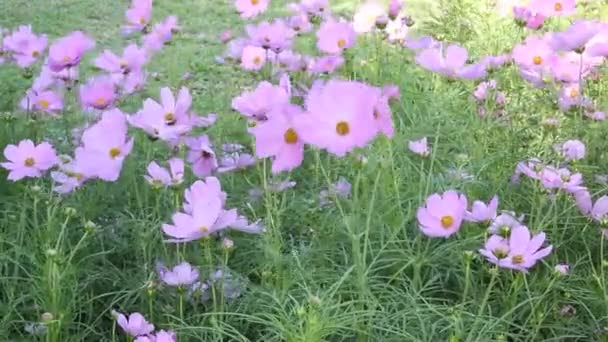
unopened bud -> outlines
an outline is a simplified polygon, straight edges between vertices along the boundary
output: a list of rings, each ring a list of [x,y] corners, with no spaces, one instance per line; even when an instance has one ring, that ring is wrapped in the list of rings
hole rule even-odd
[[[52,313],[48,312],[44,312],[41,316],[41,320],[42,322],[47,323],[53,320],[54,320],[54,315]]]
[[[224,238],[222,241],[222,248],[229,250],[233,248],[234,246],[234,241],[228,238]]]

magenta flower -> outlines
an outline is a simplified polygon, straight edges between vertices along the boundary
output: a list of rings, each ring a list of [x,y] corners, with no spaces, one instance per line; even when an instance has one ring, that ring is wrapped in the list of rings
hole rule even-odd
[[[326,20],[320,27],[316,34],[317,38],[317,47],[321,52],[334,55],[341,54],[346,49],[353,47],[356,43],[357,35],[353,28],[352,23],[332,20]]]
[[[316,58],[310,60],[307,68],[309,73],[314,74],[320,74],[322,73],[331,74],[333,73],[344,64],[344,57],[337,55],[329,55],[325,56]]]
[[[297,167],[302,163],[304,150],[304,143],[300,136],[300,131],[299,118],[304,115],[302,109],[295,105],[286,105],[281,108],[277,108],[269,115],[269,119],[253,127],[250,131],[254,136],[256,141],[255,150],[256,157],[262,158],[273,157],[272,172],[277,173],[283,171],[288,171]]]
[[[106,181],[116,181],[120,174],[124,160],[131,151],[133,146],[133,139],[128,139],[127,130],[128,129],[125,116],[119,109],[114,109],[103,113],[101,120],[94,125],[88,128],[83,134],[82,139],[83,147],[89,167],[93,170],[92,175]]]
[[[7,145],[4,150],[4,155],[8,161],[0,164],[5,169],[9,171],[8,179],[12,181],[17,181],[26,178],[37,178],[42,176],[42,174],[60,162],[52,145],[46,142],[36,145],[30,139],[21,141],[16,145]]]
[[[591,218],[603,225],[605,225],[608,218],[608,196],[602,196],[594,203],[590,212]]]
[[[515,46],[512,52],[513,59],[521,68],[528,68],[536,70],[546,68],[551,56],[555,54],[551,47],[550,47],[546,38],[535,36],[529,36],[524,42],[523,44],[519,44]]]
[[[59,93],[55,91],[51,90],[47,90],[36,92],[30,89],[26,94],[25,98],[21,101],[20,105],[22,109],[27,110],[33,110],[41,112],[52,115],[56,115],[58,112],[62,111],[64,107],[63,100],[63,96]]]
[[[127,74],[131,72],[140,72],[147,59],[146,52],[135,44],[130,44],[125,49],[122,56],[118,56],[109,50],[106,50],[98,57],[94,61],[95,66],[112,74],[121,74],[119,75]]]
[[[390,0],[389,2],[388,11],[388,15],[391,20],[395,20],[399,15],[403,7],[403,4],[401,0]]]
[[[330,15],[329,0],[301,0],[299,4],[292,5],[292,9],[300,13],[306,14],[310,17],[318,17],[322,18],[326,17]]]
[[[559,108],[564,111],[568,110],[572,107],[586,106],[591,104],[591,100],[581,95],[580,85],[576,83],[571,84],[563,85],[560,91],[558,101]]]
[[[592,197],[588,189],[584,187],[580,187],[577,191],[572,192],[577,206],[582,214],[585,216],[589,216],[592,210],[593,206]]]
[[[411,141],[408,142],[408,147],[410,151],[424,157],[426,157],[430,155],[430,150],[428,146],[427,139],[427,137],[424,137],[419,140]]]
[[[541,14],[531,10],[527,7],[513,6],[513,14],[516,21],[522,26],[535,30],[540,28],[544,24],[546,17]]]
[[[199,277],[199,271],[187,262],[182,262],[170,270],[165,267],[161,267],[159,276],[164,283],[170,286],[183,287],[181,286],[190,285],[197,281]]]
[[[416,62],[425,69],[442,74],[449,77],[456,78],[474,79],[484,77],[486,73],[486,64],[481,62],[476,64],[466,64],[469,57],[468,52],[465,48],[453,44],[444,49],[443,45],[433,48],[426,49],[418,53],[416,57]]]
[[[553,33],[550,37],[549,43],[552,48],[557,51],[577,51],[581,52],[589,41],[600,32],[601,27],[599,23],[585,20],[581,20],[575,22],[567,29],[565,31]]]
[[[257,162],[256,158],[250,154],[244,153],[240,153],[236,152],[229,155],[227,155],[221,158],[217,170],[218,173],[222,173],[229,172],[246,168],[253,165]]]
[[[266,57],[267,53],[264,48],[255,46],[249,45],[244,47],[242,51],[241,62],[241,67],[246,70],[252,70],[254,71],[261,70],[264,66],[266,62]]]
[[[149,174],[143,177],[152,185],[159,186],[165,186],[178,185],[183,182],[184,174],[184,163],[182,159],[177,158],[173,158],[168,161],[170,171],[160,166],[154,161],[149,164],[147,168],[148,173]]]
[[[51,70],[58,72],[66,68],[71,68],[80,64],[80,61],[84,53],[94,48],[95,44],[94,40],[93,40],[80,31],[75,31],[64,37],[57,40],[50,46],[49,51],[48,63]]]
[[[3,49],[12,53],[12,57],[20,68],[26,68],[32,65],[43,54],[48,42],[47,35],[42,35],[38,36],[34,34],[30,25],[23,25],[18,27],[16,31],[3,38]]]
[[[142,90],[147,80],[147,73],[142,70],[138,71],[131,72],[127,75],[121,80],[122,93],[128,95]]]
[[[499,199],[495,195],[487,205],[483,202],[479,201],[474,201],[472,205],[472,210],[466,212],[464,220],[471,222],[489,222],[493,220],[497,217],[497,211]]]
[[[217,159],[210,140],[207,135],[202,135],[198,137],[190,137],[185,140],[185,144],[189,149],[186,160],[192,165],[192,170],[195,175],[200,178],[208,176],[218,167]]]
[[[122,328],[125,333],[134,337],[141,335],[146,335],[154,331],[154,325],[147,322],[145,318],[142,314],[137,312],[130,314],[127,318],[124,314],[116,313],[116,318],[118,325]]]
[[[436,193],[427,198],[424,207],[420,207],[417,212],[418,223],[422,233],[430,237],[449,237],[458,231],[466,213],[467,205],[467,198],[455,191],[451,190],[445,192],[441,195]]]
[[[287,18],[287,25],[295,34],[299,34],[306,33],[312,31],[313,27],[312,23],[310,21],[308,16],[303,14],[297,14]]]
[[[148,24],[151,18],[152,14],[152,0],[133,0],[131,6],[125,13],[126,24],[121,28],[121,32],[125,35],[129,35],[134,33],[143,31]]]
[[[113,105],[114,101],[116,98],[116,89],[114,81],[109,76],[99,76],[89,80],[86,84],[82,85],[79,92],[81,105],[86,108],[92,108],[100,110],[106,109]]]
[[[363,83],[352,81],[330,80],[325,84],[317,83],[309,92],[306,99],[306,115],[301,116],[302,120],[298,125],[298,135],[304,142],[326,150],[338,156],[343,156],[357,147],[364,147],[377,133],[377,126],[374,120],[374,115],[379,89],[371,87]]]
[[[219,37],[219,41],[222,43],[226,43],[233,39],[233,35],[231,30],[229,29],[222,32]]]
[[[565,142],[560,146],[558,146],[558,152],[568,161],[573,161],[583,159],[585,156],[586,149],[584,143],[578,140],[569,140]]]
[[[281,107],[289,103],[289,98],[287,92],[281,87],[272,85],[272,84],[266,81],[261,81],[254,91],[246,91],[232,100],[232,108],[246,117],[261,121],[266,120],[270,112],[276,107]]]
[[[175,116],[171,117],[167,120],[168,114],[161,105],[151,99],[146,99],[143,104],[143,108],[134,115],[127,116],[127,119],[130,125],[142,129],[153,139],[160,139],[170,143],[174,143],[178,141],[180,137],[191,130],[190,126],[186,124],[176,124]]]
[[[483,249],[479,249],[479,253],[484,256],[486,260],[498,266],[509,254],[510,250],[508,240],[500,236],[496,235],[492,235],[486,242]]]
[[[529,7],[531,11],[539,13],[546,17],[559,16],[566,16],[570,15],[574,13],[576,9],[576,0],[531,0]]]
[[[183,207],[186,213],[191,214],[197,202],[203,202],[215,198],[219,198],[224,206],[227,197],[226,193],[222,191],[220,181],[215,177],[206,177],[204,181],[198,180],[187,189],[184,191],[184,199],[185,199]]]
[[[91,166],[87,165],[88,159],[87,161],[88,156],[83,148],[77,148],[73,159],[69,158],[59,166],[59,171],[51,171],[51,177],[55,183],[53,190],[58,193],[63,194],[71,193],[71,192],[80,187],[92,176]]]
[[[263,13],[267,10],[270,0],[235,0],[235,6],[240,15],[244,19],[249,19],[257,16]]]
[[[278,68],[292,72],[300,71],[305,68],[305,61],[302,55],[297,54],[290,50],[283,50],[280,54],[276,55],[277,59],[274,64]]]
[[[578,173],[571,173],[571,171],[566,168],[562,168],[558,169],[548,166],[539,173],[541,182],[546,189],[562,189],[571,192],[576,191],[582,184],[582,174]]]
[[[248,25],[246,28],[247,33],[250,38],[250,43],[253,45],[272,50],[276,53],[279,53],[289,48],[292,43],[292,33],[283,19],[276,19],[272,22],[265,21],[255,25]]]
[[[514,269],[523,272],[527,272],[529,268],[533,267],[537,262],[550,254],[552,250],[552,245],[541,249],[541,247],[545,241],[545,234],[541,232],[532,237],[528,228],[524,225],[513,228],[513,229],[509,238],[509,253],[505,258],[500,261],[499,266]]]
[[[169,16],[159,23],[155,25],[151,32],[143,37],[143,48],[150,52],[155,52],[161,50],[164,45],[169,43],[173,39],[173,34],[179,31],[180,27],[178,26],[177,17],[173,16]]]
[[[192,213],[188,214],[179,212],[174,214],[172,218],[173,224],[163,224],[162,228],[165,234],[172,238],[169,242],[186,242],[200,239],[220,231],[226,229],[236,221],[237,217],[236,210],[223,210],[222,200],[217,196],[212,198],[208,198],[203,201],[195,201],[192,207]]]

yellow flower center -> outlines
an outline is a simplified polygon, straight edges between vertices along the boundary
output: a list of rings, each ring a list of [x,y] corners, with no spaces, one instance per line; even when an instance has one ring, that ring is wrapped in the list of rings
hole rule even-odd
[[[254,5],[254,6],[259,4],[259,0],[251,0],[251,4]]]
[[[524,256],[520,254],[512,257],[512,263],[516,265],[521,264],[524,262]]]
[[[114,148],[110,149],[109,153],[111,157],[111,158],[115,158],[119,156],[121,154],[121,150],[118,148]]]
[[[348,123],[344,121],[341,121],[336,124],[336,133],[341,136],[345,136],[349,134],[350,130],[350,127]]]
[[[298,136],[295,130],[291,128],[289,128],[284,134],[284,139],[285,143],[290,144],[295,144],[298,140]]]
[[[504,249],[498,248],[497,248],[492,251],[495,256],[499,259],[502,259],[506,257],[508,253]]]
[[[339,39],[337,43],[337,46],[342,49],[343,48],[345,47],[346,43],[347,42],[343,39]]]
[[[30,157],[29,157],[25,159],[24,164],[24,165],[28,167],[32,167],[35,163],[35,162],[34,158]]]
[[[444,216],[443,216],[440,221],[443,228],[446,229],[450,228],[454,222],[454,220],[452,216],[448,215]]]
[[[540,56],[534,56],[533,59],[533,63],[536,65],[540,65],[543,61],[542,57]]]
[[[38,101],[38,105],[43,109],[48,109],[50,105],[50,104],[47,100],[43,99],[42,99]]]
[[[33,55],[31,56],[35,58],[38,57],[40,54],[40,52],[36,50],[35,50],[33,51],[32,51],[31,55]]]
[[[379,112],[377,111],[379,110],[374,110],[373,115],[374,119],[378,119],[380,116]]]
[[[72,59],[68,56],[64,56],[63,58],[63,62],[68,62]]]
[[[206,226],[202,226],[198,228],[199,231],[203,233],[207,233],[209,232],[209,228]]]
[[[100,98],[96,99],[94,103],[98,106],[105,106],[107,104],[107,100],[103,98]]]
[[[128,62],[125,60],[121,60],[119,64],[120,66],[120,67],[124,68],[128,66]]]
[[[139,22],[139,23],[143,25],[143,23],[144,25],[146,21],[144,17],[140,17]]]
[[[167,113],[165,113],[164,118],[167,123],[174,123],[176,121],[175,116],[173,113],[169,112]]]
[[[572,98],[574,98],[578,96],[579,94],[578,90],[574,88],[571,88],[569,92],[569,96]]]
[[[77,181],[81,181],[84,177],[85,176],[81,173],[77,173],[74,175],[74,179],[75,177]]]
[[[562,11],[563,7],[561,3],[560,2],[556,2],[558,3],[555,3],[554,7],[555,11]]]
[[[255,56],[253,59],[253,63],[256,64],[260,64],[261,62],[262,61],[260,56]]]

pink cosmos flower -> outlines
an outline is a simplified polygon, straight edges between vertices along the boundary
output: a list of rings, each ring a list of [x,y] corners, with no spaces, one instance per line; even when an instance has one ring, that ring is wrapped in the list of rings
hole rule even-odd
[[[404,4],[401,0],[390,0],[389,2],[388,11],[388,15],[391,20],[395,20],[399,15],[402,9]]]
[[[86,108],[92,108],[100,110],[106,109],[113,105],[116,98],[116,89],[114,81],[109,76],[99,76],[89,80],[86,84],[82,85],[79,92],[81,105]]]
[[[272,84],[266,81],[261,81],[254,91],[246,91],[232,100],[232,108],[246,117],[261,121],[266,120],[270,112],[276,107],[281,107],[289,103],[289,97],[286,91],[281,87],[272,85]]]
[[[513,14],[516,21],[522,26],[535,30],[540,28],[544,24],[546,17],[539,13],[533,11],[526,7],[513,6],[512,11],[513,9]]]
[[[512,52],[513,59],[521,68],[528,68],[536,70],[543,69],[547,66],[551,56],[554,55],[554,51],[549,45],[547,39],[543,37],[533,36],[529,36],[524,42],[523,44],[519,44],[515,46]]]
[[[404,45],[407,48],[414,51],[438,48],[441,46],[441,43],[437,41],[433,38],[429,36],[422,36],[414,40],[413,38],[405,40]]]
[[[246,70],[251,70],[256,71],[261,70],[264,66],[266,62],[266,50],[260,47],[250,45],[244,47],[242,51],[242,55],[240,59],[242,68]]]
[[[583,50],[589,41],[600,32],[601,25],[597,22],[583,20],[575,22],[568,28],[565,31],[553,33],[550,37],[549,43],[552,48],[557,51],[579,51]]]
[[[137,342],[177,342],[177,338],[174,332],[162,330],[160,330],[154,335],[144,336],[140,336],[134,341]]]
[[[173,16],[169,16],[159,23],[155,25],[151,32],[143,37],[143,45],[144,49],[151,53],[161,50],[164,45],[169,43],[173,39],[173,34],[179,31],[180,29],[177,22],[177,17]]]
[[[253,165],[257,162],[256,158],[250,154],[244,153],[240,153],[236,152],[229,155],[224,156],[220,159],[219,164],[217,171],[219,173],[224,173],[242,169],[246,168]]]
[[[457,78],[474,79],[486,76],[486,64],[481,62],[476,64],[466,64],[469,57],[467,49],[457,45],[453,44],[446,47],[442,45],[438,47],[426,49],[418,53],[416,57],[416,62],[424,68],[444,75],[450,77]]]
[[[225,205],[227,194],[222,191],[220,181],[215,177],[206,177],[205,180],[198,180],[185,190],[184,195],[184,199],[185,199],[183,207],[185,212],[189,214],[193,213],[193,208],[197,202],[204,202],[214,198],[220,198],[222,205]]]
[[[558,169],[548,166],[539,173],[541,182],[546,189],[563,189],[569,192],[577,191],[578,187],[582,185],[582,174],[578,173],[571,173],[571,171],[566,168],[562,168]]]
[[[122,95],[128,95],[142,90],[147,80],[148,75],[145,71],[141,70],[139,71],[135,71],[131,72],[120,80],[120,85],[122,88]]]
[[[494,219],[488,228],[488,233],[499,235],[506,238],[510,236],[512,229],[518,226],[522,225],[523,216],[517,217],[515,213],[511,212],[503,212]]]
[[[3,38],[3,49],[12,53],[12,57],[20,68],[26,68],[32,65],[43,54],[48,42],[47,36],[43,35],[37,36],[32,30],[31,25],[23,25],[18,27],[16,31]]]
[[[119,109],[114,109],[109,111],[104,112],[100,121],[90,127],[83,133],[82,140],[84,152],[87,160],[86,164],[90,167],[92,175],[106,181],[116,181],[119,177],[123,162],[127,155],[131,152],[133,145],[133,139],[128,139],[127,130],[128,129],[125,116]]]
[[[577,206],[582,214],[585,216],[589,216],[592,210],[593,206],[592,197],[588,189],[584,187],[580,187],[577,191],[572,192],[574,198]]]
[[[298,125],[298,135],[304,142],[326,150],[338,156],[343,156],[357,147],[364,147],[377,133],[377,126],[374,120],[374,113],[377,102],[379,89],[371,87],[363,83],[352,81],[330,80],[326,84],[316,83],[309,92],[305,101],[307,114],[302,117],[302,121]]]
[[[479,201],[474,201],[472,205],[472,210],[466,212],[464,219],[470,222],[489,222],[495,219],[497,215],[497,209],[499,200],[495,195],[487,205],[483,202]]]
[[[172,218],[173,224],[163,224],[162,228],[165,234],[173,238],[167,242],[186,242],[200,239],[220,231],[226,229],[236,221],[237,217],[236,210],[223,210],[222,200],[218,196],[201,201],[197,201],[192,205],[192,214],[183,213],[179,212],[174,214]]]
[[[199,279],[199,271],[187,262],[182,262],[170,270],[165,267],[161,267],[159,274],[162,281],[166,284],[170,286],[174,286],[179,287],[192,284]]]
[[[307,33],[313,30],[313,26],[310,21],[308,16],[303,14],[297,14],[287,18],[287,25],[294,33],[298,35],[303,33]]]
[[[149,174],[143,177],[152,185],[159,186],[165,186],[178,185],[183,182],[184,174],[184,163],[182,159],[177,158],[173,158],[168,161],[170,171],[160,166],[154,161],[149,164],[147,168],[148,173]]]
[[[332,199],[336,197],[341,198],[347,198],[351,196],[352,185],[344,177],[340,177],[336,183],[331,184],[327,189],[323,190],[319,193],[320,201],[320,206],[324,207],[328,205],[332,202]]]
[[[317,47],[321,52],[334,55],[341,54],[346,49],[353,47],[356,43],[357,35],[353,28],[351,23],[341,21],[329,20],[322,24],[316,34],[317,38]]]
[[[48,64],[51,70],[58,72],[66,68],[71,68],[80,64],[80,60],[84,53],[94,48],[95,44],[94,40],[93,40],[80,31],[75,31],[64,37],[57,40],[50,46],[49,51]]]
[[[249,19],[257,16],[263,13],[267,10],[270,0],[235,0],[235,6],[240,15],[244,19]]]
[[[7,145],[4,150],[4,155],[8,161],[0,164],[5,169],[9,171],[8,179],[14,182],[26,178],[37,178],[42,176],[42,174],[60,162],[52,145],[47,142],[43,142],[36,146],[33,141],[27,139],[19,142],[18,145]]]
[[[277,59],[274,64],[277,68],[289,71],[290,72],[294,72],[302,70],[305,66],[304,65],[305,62],[303,56],[294,52],[290,50],[285,50],[277,55]]]
[[[151,333],[154,329],[154,325],[147,322],[143,315],[137,312],[130,314],[127,318],[124,314],[116,313],[116,319],[118,324],[123,330],[127,334],[134,337],[141,335],[145,335]]]
[[[65,194],[73,192],[76,189],[82,186],[91,176],[91,169],[87,162],[88,155],[86,153],[82,148],[77,148],[73,159],[69,158],[59,165],[59,171],[52,171],[51,176],[55,184],[53,191],[61,194]]]
[[[298,13],[306,14],[310,17],[317,17],[322,18],[329,17],[330,13],[329,0],[301,0],[299,4],[291,4],[290,8]]]
[[[345,58],[339,55],[329,55],[326,56],[310,59],[307,69],[310,74],[323,74],[321,73],[329,74],[333,73],[344,64]]]
[[[605,112],[599,111],[593,111],[591,112],[586,112],[585,115],[588,118],[592,120],[600,121],[604,121],[606,119],[606,115]]]
[[[151,19],[152,13],[152,0],[133,0],[131,5],[129,9],[125,12],[125,18],[127,23],[121,28],[121,32],[125,35],[129,35],[134,33],[143,31],[146,27]]]
[[[130,44],[125,49],[122,56],[120,57],[108,50],[106,50],[98,57],[94,61],[95,66],[112,74],[117,74],[121,75],[130,73],[131,72],[141,72],[141,69],[146,62],[147,58],[146,52],[135,44]]]
[[[176,143],[180,137],[191,130],[190,126],[186,124],[177,125],[174,117],[170,118],[172,120],[167,121],[167,113],[161,105],[151,99],[146,99],[143,104],[143,108],[134,115],[127,116],[127,119],[130,125],[142,129],[153,139],[160,139],[169,143],[172,144]]]
[[[604,225],[606,222],[607,217],[608,219],[608,196],[602,196],[594,203],[590,212],[591,218],[600,223]]]
[[[281,107],[277,107],[270,115],[268,120],[257,125],[249,131],[254,135],[256,141],[255,152],[257,157],[262,158],[273,157],[272,172],[275,173],[292,170],[302,163],[304,150],[304,144],[300,137],[299,117],[305,115],[300,107],[288,104]]]
[[[219,37],[219,41],[222,43],[226,43],[232,40],[233,36],[232,32],[229,28],[221,33]]]
[[[564,111],[566,111],[573,107],[587,106],[591,104],[591,100],[583,96],[581,93],[580,85],[577,83],[573,83],[571,84],[563,85],[560,91],[558,101],[559,108]]]
[[[430,155],[430,150],[428,146],[427,139],[427,137],[424,137],[419,140],[411,141],[408,142],[408,147],[410,151],[424,157],[426,157]]]
[[[250,43],[253,45],[272,50],[276,53],[279,53],[291,47],[293,34],[283,19],[276,19],[272,22],[265,21],[255,25],[248,25],[246,28],[247,33],[250,38]]]
[[[513,229],[509,238],[509,253],[505,258],[500,261],[499,266],[514,269],[525,273],[539,261],[551,253],[552,249],[551,244],[550,246],[540,249],[545,240],[545,234],[541,232],[532,237],[528,228],[524,225],[513,228]]]
[[[189,149],[186,160],[192,164],[192,172],[198,177],[205,177],[210,175],[218,166],[217,159],[210,140],[207,135],[202,135],[198,137],[190,137],[185,140],[185,144]]]
[[[576,0],[531,0],[529,7],[533,12],[537,12],[541,14],[546,17],[559,16],[566,16],[570,15],[574,13],[576,9]]]
[[[467,201],[466,197],[453,190],[444,192],[442,195],[436,193],[427,198],[424,207],[420,207],[417,212],[417,216],[419,227],[424,234],[430,237],[449,237],[459,230],[467,209]]]
[[[579,140],[569,140],[558,146],[557,150],[567,161],[571,161],[583,159],[586,151],[584,143]]]
[[[389,102],[390,97],[384,93],[383,89],[378,89],[377,94],[377,100],[375,108],[373,114],[373,118],[379,132],[383,133],[386,137],[391,138],[393,137],[394,131],[392,116],[392,112],[390,107]]]
[[[510,249],[507,239],[497,235],[491,235],[486,242],[483,249],[479,249],[479,253],[484,256],[486,260],[496,265],[500,265],[501,261],[509,255]]]
[[[55,91],[51,90],[36,91],[30,90],[26,94],[26,96],[22,100],[20,104],[21,108],[25,110],[33,110],[45,113],[51,115],[55,115],[59,112],[63,110],[64,106],[63,101],[63,96],[59,93]]]
[[[487,93],[489,89],[496,89],[497,84],[496,80],[488,80],[490,81],[485,81],[480,83],[475,90],[473,94],[474,98],[479,101],[485,100],[487,96]]]

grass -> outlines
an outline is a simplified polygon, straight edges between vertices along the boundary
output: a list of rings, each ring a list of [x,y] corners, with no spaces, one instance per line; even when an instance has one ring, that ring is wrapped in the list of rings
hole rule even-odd
[[[579,214],[572,199],[562,194],[550,201],[537,185],[527,182],[515,187],[508,182],[517,161],[530,157],[553,158],[552,144],[574,137],[586,142],[589,156],[574,167],[585,173],[587,183],[599,195],[607,190],[590,176],[608,168],[604,139],[606,126],[559,113],[548,93],[526,86],[512,66],[492,74],[508,95],[504,119],[480,119],[470,98],[475,83],[449,81],[415,67],[412,54],[364,36],[355,52],[355,78],[377,85],[398,84],[402,98],[393,108],[396,133],[392,140],[381,138],[360,152],[367,158],[362,163],[355,154],[342,159],[308,150],[303,166],[286,176],[269,176],[266,162],[250,169],[220,176],[223,188],[228,194],[228,204],[250,217],[264,220],[268,232],[259,236],[230,233],[236,249],[226,252],[214,240],[179,248],[164,243],[160,225],[169,220],[183,191],[153,190],[141,179],[150,160],[166,160],[167,150],[140,135],[117,183],[92,182],[67,197],[51,193],[48,179],[8,183],[3,169],[0,176],[0,341],[114,341],[125,339],[115,328],[110,311],[141,312],[159,328],[176,330],[180,341],[579,341],[601,340],[608,323],[608,297],[604,245],[597,228]],[[130,113],[136,111],[145,97],[157,98],[159,86],[190,87],[196,113],[218,112],[219,122],[208,131],[216,145],[235,141],[252,146],[244,120],[230,110],[231,99],[260,81],[261,77],[213,61],[223,48],[216,38],[225,28],[240,31],[243,24],[227,1],[187,0],[155,0],[154,20],[174,13],[184,30],[147,67],[158,74],[142,94],[128,100],[121,108]],[[458,235],[447,240],[426,238],[418,231],[415,212],[429,194],[453,188],[466,193],[470,200],[500,195],[500,208],[526,214],[526,221],[532,229],[546,231],[555,252],[526,275],[493,268],[477,254],[487,233],[482,225],[467,225]],[[80,28],[97,39],[96,53],[89,54],[84,66],[104,48],[117,50],[126,43],[118,35],[127,1],[95,0],[16,0],[0,2],[0,26],[12,28],[25,22],[54,38]],[[485,1],[411,1],[417,31],[466,45],[474,58],[507,51],[521,39],[521,32],[508,20],[488,11]],[[239,298],[186,304],[181,316],[176,293],[158,282],[154,264],[161,260],[170,265],[183,258],[200,267],[206,277],[220,265],[226,264],[247,287]],[[14,66],[1,66],[0,111],[14,114],[0,124],[0,147],[29,136],[37,123],[28,122],[13,110],[30,83]],[[354,185],[349,199],[335,199],[330,207],[319,207],[318,193],[342,176]],[[297,187],[280,193],[265,192],[260,202],[250,200],[248,190],[288,178],[297,182]],[[71,151],[61,124],[47,121],[38,130],[65,152]],[[433,154],[426,160],[407,151],[407,141],[428,136]],[[589,93],[605,109],[604,82],[591,83]],[[555,274],[552,266],[560,262],[570,263],[573,274],[563,278]],[[563,120],[559,129],[543,129],[542,120],[557,115]],[[73,98],[66,112],[75,124],[80,113]],[[340,11],[352,11],[352,2],[332,2]],[[565,304],[577,309],[573,316],[559,315]],[[47,333],[32,335],[24,329],[32,324]],[[53,318],[40,324],[42,313],[51,313]],[[283,12],[276,2],[269,16]],[[587,7],[588,15],[603,15]],[[93,75],[92,69],[84,70],[85,77]]]

